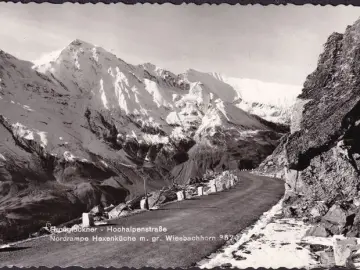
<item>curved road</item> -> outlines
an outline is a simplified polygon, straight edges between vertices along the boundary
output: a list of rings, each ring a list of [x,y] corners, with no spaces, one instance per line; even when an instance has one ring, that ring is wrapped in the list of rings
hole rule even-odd
[[[138,268],[146,266],[157,267],[187,267],[193,265],[222,246],[225,242],[221,235],[234,235],[255,222],[263,212],[267,211],[280,200],[284,192],[284,181],[277,179],[252,175],[241,171],[239,183],[233,188],[229,190],[192,199],[168,204],[157,210],[142,213],[113,221],[113,224],[97,228],[97,232],[66,233],[56,234],[56,237],[75,236],[89,237],[87,242],[73,241],[53,240],[48,236],[21,243],[8,249],[0,249],[0,267],[9,265],[24,266],[58,266],[65,267],[75,265],[85,267],[106,266],[121,267],[125,266]],[[131,227],[142,228],[158,228],[162,226],[168,230],[164,232],[139,232],[133,233],[114,231]],[[192,241],[170,240],[171,235],[184,237],[193,237]],[[114,237],[108,241],[96,241],[96,239],[107,240],[99,237]],[[120,241],[125,238],[130,237],[129,241]]]

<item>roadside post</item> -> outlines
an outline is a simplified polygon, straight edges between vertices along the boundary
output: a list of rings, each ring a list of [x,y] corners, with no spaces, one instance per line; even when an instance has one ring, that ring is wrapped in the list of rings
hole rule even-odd
[[[149,208],[147,195],[145,198],[140,201],[140,208],[143,210],[148,210]]]
[[[211,187],[211,192],[213,193],[217,192],[217,188],[215,180],[212,180],[211,185],[210,183]]]
[[[143,169],[141,168],[137,170],[139,171],[141,178],[143,179],[144,190],[145,198],[140,201],[140,208],[143,210],[149,210],[148,198],[147,187],[147,179],[146,175],[145,177],[141,175],[141,174],[143,171]]]
[[[94,226],[94,221],[93,216],[89,213],[83,213],[82,216],[82,223],[83,227],[89,227]]]
[[[185,191],[184,190],[180,190],[182,191],[179,191],[175,194],[177,194],[177,199],[178,201],[182,201],[182,200],[186,199]]]
[[[230,181],[228,180],[226,183],[226,189],[230,189],[232,186]]]

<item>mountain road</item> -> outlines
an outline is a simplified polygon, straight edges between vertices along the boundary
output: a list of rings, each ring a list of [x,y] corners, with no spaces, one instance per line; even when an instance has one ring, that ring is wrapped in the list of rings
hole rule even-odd
[[[92,232],[60,233],[38,238],[12,245],[8,248],[0,249],[0,267],[12,265],[25,267],[34,266],[59,266],[63,267],[72,266],[93,267],[98,266],[111,267],[121,267],[125,266],[138,268],[146,266],[167,268],[172,267],[190,267],[225,244],[225,238],[236,234],[256,222],[259,217],[279,201],[284,193],[284,182],[278,179],[254,175],[246,172],[239,172],[240,181],[231,189],[164,205],[156,210],[148,211],[115,220],[110,220],[111,224],[94,227]]]

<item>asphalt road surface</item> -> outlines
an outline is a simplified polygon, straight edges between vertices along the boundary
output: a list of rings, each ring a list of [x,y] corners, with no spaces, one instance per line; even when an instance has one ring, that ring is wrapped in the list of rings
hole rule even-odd
[[[242,172],[240,182],[232,189],[183,201],[168,204],[157,210],[149,211],[112,221],[111,225],[96,227],[97,232],[61,233],[54,236],[59,237],[88,237],[88,241],[73,241],[63,238],[52,239],[48,236],[21,243],[10,248],[0,250],[0,267],[11,265],[28,267],[29,266],[59,266],[64,267],[76,265],[84,267],[109,266],[120,267],[124,266],[133,267],[190,267],[225,244],[224,235],[234,235],[255,222],[265,212],[278,202],[284,193],[284,182],[278,179],[257,176]],[[122,232],[124,229],[148,228],[148,232]],[[172,235],[183,239],[170,239]],[[161,230],[160,225],[163,232],[155,232],[155,229]]]

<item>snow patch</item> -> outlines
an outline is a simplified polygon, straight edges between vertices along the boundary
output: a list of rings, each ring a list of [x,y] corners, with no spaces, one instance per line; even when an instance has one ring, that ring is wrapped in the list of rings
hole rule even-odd
[[[7,244],[3,244],[5,245],[0,245],[0,249],[4,249],[11,248],[11,245]]]
[[[6,161],[6,159],[0,152],[0,159],[3,159],[1,160]]]
[[[73,56],[74,64],[76,68],[76,69],[80,70],[80,65],[78,56],[78,52],[76,51],[74,51]]]
[[[39,59],[32,61],[34,65],[32,68],[37,68],[41,66],[46,67],[44,66],[49,66],[49,64],[56,61],[60,55],[62,51],[62,49],[60,50],[55,51],[45,54],[43,54]]]
[[[20,123],[17,123],[12,125],[14,133],[18,136],[28,140],[34,140],[34,135],[33,131],[32,131],[25,126]]]
[[[299,245],[309,226],[301,221],[293,219],[277,219],[271,223],[274,216],[282,212],[282,200],[267,212],[256,222],[254,226],[244,233],[237,242],[226,247],[219,253],[213,255],[211,259],[199,262],[199,268],[211,268],[220,266],[224,264],[231,264],[232,267],[240,268],[240,269],[249,267],[260,268],[258,267],[273,268],[285,267],[290,268],[299,268],[304,267],[309,268],[318,264],[313,257],[310,251],[304,248]]]
[[[95,61],[98,62],[99,60],[98,53],[95,47],[93,48],[92,49],[92,55]]]
[[[168,124],[172,125],[177,124],[181,124],[181,121],[179,116],[177,112],[175,111],[171,112],[170,112],[166,118],[166,120],[165,120]]]
[[[228,118],[227,114],[225,110],[225,107],[224,102],[220,101],[221,102],[217,102],[216,105],[219,110],[220,111],[221,111],[228,121],[230,121],[229,116]]]
[[[28,106],[26,105],[21,106],[26,110],[29,111],[33,112],[35,110],[32,109]]]
[[[124,110],[127,115],[130,112],[124,92],[127,92],[128,95],[127,85],[128,87],[128,81],[125,75],[120,71],[119,67],[116,67],[116,71],[115,88],[115,94],[118,100],[118,104],[120,108],[120,109]]]
[[[41,143],[41,146],[45,148],[46,147],[48,143],[47,136],[46,137],[47,132],[39,131],[36,133],[39,135]]]
[[[196,134],[199,134],[204,130],[210,127],[219,126],[223,125],[222,124],[222,121],[220,116],[214,111],[213,109],[211,114],[211,112],[205,115],[202,119],[202,120],[201,124],[196,132]],[[214,134],[209,134],[212,135]]]
[[[12,125],[14,134],[15,134],[18,136],[27,140],[35,140],[35,134],[39,136],[36,138],[39,138],[41,147],[45,148],[46,147],[48,143],[47,136],[47,132],[41,131],[34,129],[32,130],[20,123],[17,123]]]
[[[182,139],[186,138],[185,132],[183,128],[181,127],[175,127],[172,131],[170,137],[176,139]]]
[[[143,138],[147,143],[156,144],[165,144],[169,143],[169,138],[164,136],[161,136],[157,134],[156,135],[150,134],[145,134],[144,133]]]
[[[100,160],[100,161],[107,169],[109,167],[107,163],[103,160]]]
[[[109,109],[108,104],[107,98],[105,93],[103,83],[103,79],[101,79],[100,82],[100,90],[99,90],[101,95],[101,99],[104,107],[107,109]]]
[[[67,151],[65,151],[63,155],[66,161],[74,161],[76,158],[71,152]]]
[[[113,69],[110,67],[108,69],[108,74],[112,77],[114,77]]]

